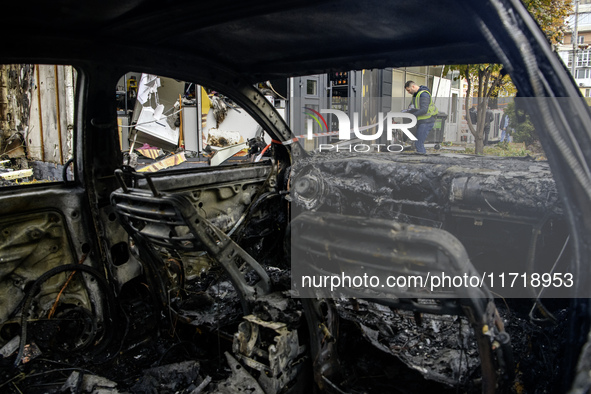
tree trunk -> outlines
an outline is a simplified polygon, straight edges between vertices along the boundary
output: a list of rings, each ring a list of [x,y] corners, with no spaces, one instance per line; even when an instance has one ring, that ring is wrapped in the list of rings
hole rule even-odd
[[[484,155],[484,131],[486,119],[486,115],[487,105],[488,100],[487,97],[482,97],[478,96],[477,99],[477,108],[478,114],[476,127],[473,133],[475,140],[475,154],[480,155]]]
[[[479,155],[483,155],[484,143],[484,137],[482,133],[481,135],[477,136],[475,136],[475,154]]]
[[[469,130],[474,137],[475,141],[475,153],[478,155],[484,155],[484,135],[486,120],[486,113],[488,106],[488,100],[492,93],[503,83],[504,75],[497,69],[497,74],[493,75],[493,65],[488,65],[484,68],[478,67],[476,71],[471,71],[472,65],[465,65],[461,72],[467,82],[467,90],[465,98],[465,114]],[[470,104],[475,98],[478,111],[477,122],[474,126],[471,122],[469,114]],[[473,84],[477,90],[476,97],[472,97],[472,92]]]

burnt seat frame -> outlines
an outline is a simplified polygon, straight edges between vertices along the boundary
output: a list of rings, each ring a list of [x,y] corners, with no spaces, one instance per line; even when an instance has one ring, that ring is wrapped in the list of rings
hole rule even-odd
[[[292,267],[294,275],[302,274],[324,276],[338,276],[342,273],[352,276],[374,275],[383,278],[390,276],[428,276],[429,272],[446,272],[450,275],[480,275],[473,266],[464,247],[458,239],[446,231],[435,228],[406,224],[384,219],[355,217],[330,213],[306,211],[297,216],[291,223],[292,243],[292,258],[304,267]],[[325,341],[325,333],[316,327],[320,324],[335,327],[336,311],[331,311],[330,303],[325,303],[322,309],[317,298],[349,297],[363,299],[397,309],[409,310],[418,313],[466,316],[474,332],[480,356],[482,376],[482,393],[494,393],[497,389],[509,387],[513,379],[514,365],[510,338],[498,313],[491,293],[485,284],[480,287],[450,288],[429,292],[422,289],[402,289],[382,287],[377,290],[348,288],[333,292],[326,289],[299,289],[304,299],[304,306],[308,317],[313,357],[318,365],[315,370],[323,375],[314,377],[319,385],[324,385],[335,371],[333,365],[338,361],[334,345]],[[423,303],[418,300],[423,299],[436,302]]]
[[[121,188],[111,193],[111,202],[120,223],[137,245],[140,257],[152,270],[159,271],[158,264],[163,264],[155,245],[180,252],[195,251],[206,251],[228,274],[238,294],[245,314],[251,313],[253,303],[258,297],[271,293],[271,281],[263,267],[226,234],[200,214],[187,196],[180,193],[164,193],[157,190],[149,174],[133,172],[129,173],[118,169],[114,172]],[[260,279],[253,285],[249,284],[244,274],[237,263],[244,264],[256,273]],[[167,292],[163,284],[152,283],[163,304],[167,303]],[[138,187],[140,177],[146,180],[149,191]],[[131,176],[134,187],[127,186],[123,176]]]

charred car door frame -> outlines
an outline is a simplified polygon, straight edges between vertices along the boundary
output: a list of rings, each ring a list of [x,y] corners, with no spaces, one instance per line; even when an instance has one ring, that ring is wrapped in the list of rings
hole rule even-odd
[[[74,158],[65,164],[63,173],[65,178],[68,164],[74,163],[74,180],[63,178],[63,181],[5,187],[0,190],[0,223],[1,229],[0,254],[3,264],[2,284],[11,296],[6,302],[7,307],[13,306],[3,317],[2,325],[20,324],[21,333],[19,362],[26,339],[26,323],[31,311],[36,310],[36,318],[40,312],[48,312],[52,307],[51,316],[57,309],[56,320],[75,317],[95,327],[89,331],[72,332],[73,338],[61,338],[71,350],[87,348],[92,342],[105,344],[113,312],[107,304],[114,300],[104,292],[110,293],[110,289],[98,271],[103,269],[103,259],[99,251],[90,201],[92,197],[85,183],[89,177],[84,164],[84,113],[87,107],[85,102],[89,89],[89,82],[83,68],[75,66],[78,74],[75,91],[74,134]],[[85,264],[87,274],[73,280],[78,284],[65,291],[62,284],[72,272],[81,271],[74,268],[77,264]],[[22,318],[17,322],[14,315],[22,308]]]

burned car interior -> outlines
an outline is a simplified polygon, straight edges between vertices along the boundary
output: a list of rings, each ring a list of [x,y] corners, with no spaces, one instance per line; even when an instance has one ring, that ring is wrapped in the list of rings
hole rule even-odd
[[[466,1],[265,1],[204,3],[147,1],[77,3],[59,0],[5,6],[7,15],[28,14],[32,25],[16,40],[7,43],[1,64],[9,65],[13,79],[36,87],[36,93],[12,99],[41,102],[55,99],[58,120],[68,137],[44,149],[41,106],[33,112],[19,142],[30,153],[41,143],[40,158],[55,157],[59,165],[45,165],[50,181],[0,182],[0,391],[10,393],[326,393],[451,392],[589,392],[591,305],[591,113],[565,67],[519,0]],[[517,88],[518,106],[532,118],[547,160],[448,153],[323,152],[307,147],[299,130],[292,130],[264,91],[274,90],[272,82],[293,77],[347,70],[382,69],[387,67],[501,63]],[[60,96],[41,93],[40,75],[68,80],[67,120],[59,117]],[[355,284],[334,290],[334,278],[369,278],[371,286]],[[373,278],[413,278],[414,281],[389,287],[372,285]],[[16,19],[0,27],[10,37],[20,28]],[[199,127],[197,136],[181,134],[190,121]],[[445,275],[477,284],[459,286]],[[525,289],[507,285],[537,282]],[[144,97],[140,88],[155,87]],[[12,165],[23,160],[8,155]]]

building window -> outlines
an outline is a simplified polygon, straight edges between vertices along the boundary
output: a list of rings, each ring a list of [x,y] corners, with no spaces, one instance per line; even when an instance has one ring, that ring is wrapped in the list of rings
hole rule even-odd
[[[577,67],[586,67],[591,66],[590,51],[588,50],[584,50],[577,53]]]
[[[590,97],[591,89],[585,89],[585,97]]]
[[[578,40],[577,38],[578,44],[584,44],[584,39],[585,37],[581,35],[582,36],[578,36]]]
[[[586,79],[591,78],[591,69],[587,68],[587,69],[580,68],[582,69],[577,69],[575,72],[575,78],[578,79]]]
[[[578,79],[583,79],[590,78],[591,76],[591,70],[589,69],[584,69],[580,68],[582,69],[577,69],[575,73],[575,78]]]
[[[316,96],[317,94],[317,82],[318,81],[309,79],[307,80],[306,93],[307,95],[311,95]]]

